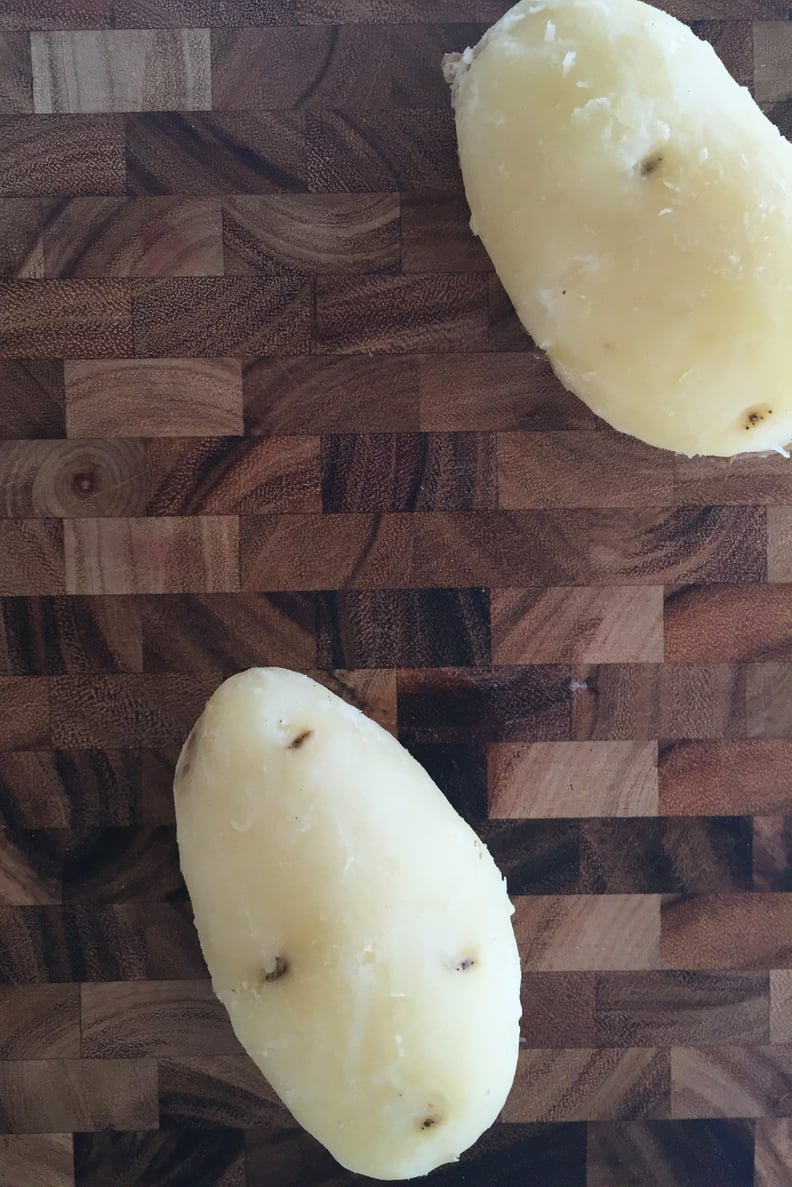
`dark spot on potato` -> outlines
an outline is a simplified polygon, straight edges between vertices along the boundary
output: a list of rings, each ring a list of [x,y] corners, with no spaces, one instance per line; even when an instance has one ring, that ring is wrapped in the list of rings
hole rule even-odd
[[[657,152],[651,154],[644,158],[640,165],[640,170],[641,176],[645,178],[650,176],[659,171],[663,163],[664,158],[662,153]]]
[[[271,983],[280,979],[289,972],[289,966],[288,962],[284,957],[277,955],[274,959],[270,968],[264,974],[264,982]]]
[[[461,971],[462,972],[467,971],[475,966],[477,962],[473,957],[462,957],[457,963],[455,967],[457,971]]]
[[[754,407],[746,411],[745,416],[744,430],[749,431],[757,425],[763,422],[766,417],[772,415],[772,409],[768,407]]]
[[[420,1130],[428,1130],[441,1123],[441,1118],[436,1114],[432,1114],[424,1117],[420,1122]]]
[[[293,750],[298,749],[312,736],[314,731],[310,729],[306,729],[296,736],[289,745],[288,749]]]

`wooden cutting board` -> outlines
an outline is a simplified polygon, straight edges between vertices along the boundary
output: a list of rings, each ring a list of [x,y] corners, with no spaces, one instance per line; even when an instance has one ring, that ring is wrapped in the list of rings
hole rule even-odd
[[[491,0],[0,0],[0,820],[0,1184],[4,1187],[333,1187],[357,1183],[292,1122],[238,1046],[209,988],[178,866],[170,786],[177,747],[220,678],[253,663],[312,671],[400,736],[485,839],[509,878],[524,963],[524,1049],[504,1119],[436,1183],[503,1187],[789,1187],[792,1166],[792,462],[677,459],[613,434],[561,388],[517,321],[467,223],[440,53],[470,45],[507,4]],[[779,123],[790,128],[792,11],[779,0],[671,0]]]

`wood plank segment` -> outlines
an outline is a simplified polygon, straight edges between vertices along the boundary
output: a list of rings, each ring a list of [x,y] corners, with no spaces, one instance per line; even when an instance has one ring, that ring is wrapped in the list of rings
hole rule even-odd
[[[103,1061],[116,1058],[132,1060],[154,1056],[160,1059],[175,1055],[215,1056],[240,1054],[240,1049],[225,1012],[206,981],[97,983],[81,986],[82,1051],[84,1058]]]
[[[660,941],[660,900],[655,895],[613,895],[599,897],[585,896],[517,898],[514,925],[525,968],[538,971],[575,971],[611,969],[648,969],[657,966]]]
[[[524,818],[652,816],[658,809],[657,752],[656,743],[612,742],[540,742],[525,744],[493,743],[488,749],[489,816],[493,818],[518,819]]]
[[[66,588],[69,594],[172,593],[229,591],[239,588],[238,523],[235,516],[220,517],[143,519],[74,519],[65,522]]]
[[[124,126],[122,116],[112,114],[39,116],[23,114],[0,117],[0,151],[4,164],[0,179],[0,196],[31,197],[85,195],[123,195],[125,188]]]
[[[49,1135],[38,1134],[34,1135],[0,1135],[0,1182],[14,1183],[24,1183],[26,1187],[74,1187],[73,1154],[73,1139],[71,1134],[55,1134]]]
[[[5,1132],[18,1133],[89,1131],[113,1128],[156,1128],[158,1123],[156,1088],[156,1063],[152,1060],[84,1059],[13,1061],[0,1065],[0,1124]]]
[[[66,420],[68,435],[75,438],[100,438],[144,436],[176,437],[238,435],[242,434],[242,378],[240,361],[235,359],[174,358],[145,360],[118,359],[110,360],[70,360],[65,364]]]
[[[0,357],[103,357],[132,353],[132,309],[129,289],[124,281],[103,279],[54,281],[40,280],[0,281],[0,302],[4,309],[4,325],[0,332]]]
[[[492,591],[493,659],[496,664],[558,662],[663,662],[662,587],[642,587],[616,586],[597,590],[574,588],[548,588],[540,590],[498,589]]]
[[[39,113],[80,113],[167,110],[206,110],[212,106],[209,30],[192,28],[175,31],[123,31],[35,32],[31,34],[34,110]]]
[[[130,199],[102,198],[74,198],[44,204],[43,227],[44,275],[53,278],[116,276],[135,276],[142,277],[223,275],[221,208],[217,199],[186,199],[159,197]]]

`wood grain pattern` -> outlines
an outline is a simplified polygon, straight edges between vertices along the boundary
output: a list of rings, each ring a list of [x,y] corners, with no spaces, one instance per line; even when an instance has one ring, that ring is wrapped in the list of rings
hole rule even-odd
[[[237,359],[176,359],[69,360],[65,365],[66,421],[68,435],[77,438],[131,437],[136,435],[174,437],[241,435],[243,414],[241,364]]]
[[[178,864],[171,780],[182,741],[222,678],[252,664],[277,664],[310,674],[401,739],[491,851],[515,900],[523,973],[519,1072],[501,1120],[459,1161],[432,1176],[450,1187],[548,1187],[786,1187],[792,1175],[788,1082],[792,1069],[792,652],[792,468],[785,457],[685,458],[658,453],[611,430],[563,387],[525,330],[469,223],[441,54],[473,44],[510,0],[4,0],[0,5],[0,1124],[0,1187],[375,1187],[344,1170],[294,1122],[239,1047],[212,991]],[[786,134],[792,134],[788,6],[781,0],[668,0]]]
[[[0,196],[121,195],[125,192],[126,175],[123,120],[120,115],[42,116],[24,115],[0,115],[0,151],[4,165],[0,178]]]
[[[223,261],[221,210],[217,199],[152,198],[124,199],[73,198],[45,204],[43,218],[44,275],[53,278],[112,276],[135,276],[142,277],[223,275]]]
[[[71,1134],[61,1134],[47,1135],[38,1134],[34,1135],[0,1135],[0,1180],[10,1184],[23,1183],[28,1187],[74,1187],[73,1156],[73,1140]]]
[[[35,32],[31,35],[34,111],[41,113],[67,112],[79,113],[163,110],[205,110],[212,107],[209,30],[192,28],[180,30],[123,31]]]

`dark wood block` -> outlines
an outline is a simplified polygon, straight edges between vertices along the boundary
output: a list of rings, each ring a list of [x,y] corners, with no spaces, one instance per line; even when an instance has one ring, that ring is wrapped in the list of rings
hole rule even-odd
[[[281,267],[305,273],[361,273],[398,271],[401,257],[398,195],[279,194],[275,195],[237,195],[223,199],[223,243],[226,274],[271,273]]]
[[[0,151],[4,164],[0,185],[0,195],[27,197],[70,195],[122,195],[125,187],[124,128],[121,116],[109,114],[90,115],[16,115],[0,116]]]
[[[65,592],[65,570],[63,525],[55,519],[32,520],[30,519],[0,520],[0,554],[6,559],[0,571],[0,595],[10,596],[57,595]]]
[[[29,112],[33,111],[32,73],[29,37],[22,31],[0,33],[0,114]],[[0,30],[7,27],[3,14],[0,14]]]
[[[693,586],[667,591],[664,608],[666,661],[745,662],[764,660],[789,660],[792,656],[792,585],[780,584],[758,585]]]
[[[373,669],[358,671],[335,670],[330,672],[319,670],[307,674],[329,689],[346,702],[354,706],[377,722],[383,728],[396,736],[397,730],[397,673],[391,669]]]
[[[199,677],[180,675],[130,675],[99,677],[88,679],[68,676],[52,678],[51,687],[52,734],[55,745],[62,748],[109,748],[142,745],[155,746],[183,742],[220,679],[206,673]]]
[[[278,359],[257,358],[246,362],[243,377],[246,432],[251,435],[276,436],[282,434],[415,431],[418,427],[418,370],[421,360],[404,354],[403,356],[302,357]]]
[[[181,359],[123,360],[69,360],[65,365],[65,373],[68,431],[73,438],[155,437],[204,437],[242,434],[242,399],[241,362],[235,359]]]
[[[64,369],[62,361],[46,360],[17,360],[13,361],[0,361],[0,439],[28,438],[57,438],[65,435],[65,410]]]
[[[126,135],[126,192],[132,195],[170,194],[188,196],[233,193],[266,193],[305,191],[308,187],[308,171],[306,165],[306,137],[302,112],[176,113],[171,112],[130,114],[125,117]],[[0,145],[2,141],[2,125],[0,121]]]
[[[522,977],[521,994],[523,1013],[520,1025],[522,1048],[580,1048],[595,1045],[595,1008],[596,976],[590,972],[539,972],[525,970]]]
[[[146,671],[159,672],[216,670],[231,674],[246,667],[271,665],[302,669],[318,667],[315,599],[312,594],[272,594],[156,596],[142,600],[144,664]],[[334,663],[328,666],[342,667],[364,666],[354,664]]]
[[[508,820],[487,820],[477,824],[477,831],[487,846],[507,882],[509,895],[550,895],[576,893],[580,888],[580,825],[578,821]]]
[[[132,315],[134,326],[134,354],[145,357],[172,354],[195,356],[305,352],[310,346],[311,302],[310,282],[298,276],[280,275],[266,278],[227,277],[183,278],[164,280],[136,280],[132,282]]]
[[[591,510],[503,511],[497,513],[414,515],[412,519],[416,538],[412,579],[416,584],[517,586],[560,585],[662,584],[686,579],[700,582],[761,581],[766,578],[765,516],[762,508],[685,509],[681,510]]]
[[[405,274],[471,272],[491,271],[492,265],[481,242],[470,229],[470,211],[464,197],[460,195],[424,195],[404,195],[401,206],[402,246],[402,267]]]
[[[87,1131],[141,1127],[155,1130],[158,1124],[157,1093],[157,1069],[155,1060],[134,1060],[88,1059],[50,1060],[13,1061],[0,1064],[0,1128],[6,1133]]]
[[[209,975],[201,951],[189,901],[178,901],[169,903],[146,904],[144,925],[145,969],[146,978],[152,981],[204,981]]]
[[[318,600],[318,663],[320,667],[361,669],[393,666],[407,668],[486,666],[490,661],[489,595],[487,590],[385,590],[324,592]]]
[[[135,753],[128,751],[19,751],[0,754],[0,823],[3,827],[28,829],[105,827],[133,823],[139,811],[140,789],[140,765]]]
[[[66,583],[67,593],[93,595],[147,594],[233,591],[239,588],[239,529],[237,516],[172,517],[143,518],[69,519],[64,524]]]
[[[144,823],[157,826],[162,825],[175,825],[175,815],[173,795],[173,781],[176,763],[183,743],[178,741],[155,748],[143,748],[140,753],[141,771],[140,820]]]
[[[26,198],[0,198],[0,277],[23,279],[40,278],[44,276],[41,203],[36,199]],[[2,70],[2,34],[0,34],[0,70]]]
[[[144,27],[251,26],[289,24],[295,16],[293,0],[115,0],[113,9],[116,27]]]
[[[318,437],[292,437],[253,439],[236,437],[214,438],[157,439],[146,444],[146,466],[149,482],[146,513],[153,516],[176,516],[319,512],[321,508],[320,441]]]
[[[588,1126],[587,1187],[611,1187],[615,1180],[621,1187],[665,1187],[666,1183],[678,1187],[700,1187],[710,1183],[719,1187],[753,1187],[754,1136],[752,1123],[746,1121],[717,1119],[697,1121],[631,1121],[613,1125],[599,1124]]]
[[[587,893],[662,893],[689,894],[734,890],[749,890],[752,886],[752,821],[746,817],[649,818],[636,818],[583,820],[580,826],[580,889]]]
[[[132,353],[132,327],[129,287],[123,280],[42,280],[0,281],[0,298],[6,317],[4,328],[0,333],[0,355],[5,358],[24,357],[101,357]]]
[[[31,906],[59,904],[62,897],[61,864],[56,837],[38,832],[13,829],[0,832],[0,902],[8,906]]]
[[[488,277],[488,349],[494,351],[509,351],[538,353],[536,345],[527,333],[521,323],[511,300],[497,276],[493,274]]]
[[[482,349],[485,343],[486,328],[485,287],[481,274],[471,273],[462,275],[411,277],[369,276],[363,277],[322,277],[317,278],[315,346],[318,351],[331,353],[392,352],[419,350],[438,352]]]
[[[139,607],[133,600],[125,598],[108,599],[90,598],[3,598],[0,602],[0,671],[15,675],[45,675],[132,671],[142,670],[142,652]]]
[[[32,1135],[5,1135],[0,1138],[0,1180],[11,1184],[22,1183],[27,1187],[74,1187],[73,1166],[73,1139],[71,1134],[60,1134],[50,1135],[36,1134]]]
[[[487,818],[487,766],[485,749],[482,745],[474,743],[419,743],[409,745],[410,752],[437,784],[457,812],[471,825],[478,827]]]
[[[660,749],[659,776],[661,812],[671,815],[728,814],[732,812],[767,814],[772,815],[792,811],[792,790],[789,783],[789,764],[792,759],[792,742],[765,738],[736,741],[680,741],[664,744]]]
[[[80,1058],[80,999],[78,985],[53,985],[0,986],[0,1054],[4,1060]]]
[[[707,969],[714,968],[792,968],[792,914],[789,909],[792,899],[788,893],[744,893],[703,895],[679,899],[671,897],[664,901],[662,919],[661,959],[663,967]]]
[[[420,427],[432,431],[499,431],[522,430],[535,431],[589,429],[601,424],[583,403],[564,389],[543,356],[526,352],[504,352],[449,355],[423,355],[418,358],[418,378],[420,398]]]
[[[485,741],[523,741],[562,740],[571,736],[571,699],[568,669],[548,665],[475,672],[468,669],[404,672],[398,678],[398,708],[400,738],[413,743]]]
[[[672,502],[672,455],[650,447],[634,439],[609,431],[512,432],[499,434],[497,440],[499,507],[514,509],[562,507],[622,508],[659,507]]]
[[[252,1060],[246,1054],[211,1057],[179,1057],[159,1060],[159,1090],[160,1124],[163,1129],[202,1129],[222,1127],[248,1129],[280,1126],[284,1129],[294,1127],[293,1120]]]
[[[494,589],[492,593],[493,659],[496,664],[555,662],[582,662],[597,663],[663,661],[663,591],[661,586],[615,586],[597,589],[569,587],[536,589]]]
[[[110,27],[113,5],[111,0],[6,0],[0,13],[0,29],[50,29],[83,28],[96,29]]]
[[[521,1051],[514,1084],[503,1112],[503,1120],[508,1123],[625,1120],[644,1118],[664,1118],[669,1116],[671,1080],[669,1053],[649,1048],[631,1051],[582,1049],[562,1051],[556,1049]]]
[[[137,904],[99,905],[79,905],[0,908],[0,983],[11,984],[132,980],[146,976],[144,940],[139,908]]]
[[[409,572],[409,558],[412,539],[412,515],[355,515],[333,516],[280,515],[242,518],[240,522],[241,585],[243,590],[319,590],[341,588],[397,588],[415,584]]]
[[[461,1187],[469,1183],[497,1183],[499,1187],[524,1187],[526,1168],[530,1168],[534,1187],[556,1187],[557,1183],[569,1187],[585,1187],[585,1125],[569,1123],[565,1124],[498,1124],[488,1131],[462,1158],[459,1164],[445,1166],[434,1172],[436,1181],[449,1187]]]
[[[51,740],[50,717],[48,703],[48,680],[23,677],[0,677],[0,749],[7,750],[30,749],[49,746]]]
[[[756,1048],[718,1046],[674,1049],[671,1053],[672,1092],[671,1097],[673,1118],[790,1116],[792,1099],[789,1093],[789,1078],[792,1073],[792,1046],[778,1044]]]
[[[423,0],[296,0],[296,13],[300,22],[324,24],[330,22],[359,23],[418,23],[426,20],[427,11]],[[434,0],[431,11],[432,20],[485,20],[489,18],[481,13],[482,0]],[[501,10],[498,15],[505,11],[503,0],[496,0]],[[495,19],[492,4],[490,15]]]
[[[147,981],[143,982],[95,983],[82,987],[82,1054],[84,1058],[103,1060],[118,1058],[129,1059],[152,1055],[160,1059],[172,1056],[188,1056],[241,1055],[241,1049],[234,1035],[226,1013],[207,981]]]
[[[370,112],[363,110],[350,113],[341,111],[307,112],[305,118],[307,188],[314,192],[459,191],[462,187],[457,156],[454,122],[449,103],[448,109],[408,111],[398,108]]]
[[[45,205],[43,225],[44,275],[56,278],[112,276],[210,276],[223,274],[222,221],[218,199],[185,199],[170,197],[128,199],[108,198],[72,198]]]
[[[100,829],[88,829],[59,838],[63,902],[88,904],[159,901],[183,897],[186,893],[181,875],[174,829],[167,827],[112,827]]]
[[[595,1015],[595,1045],[605,1047],[686,1046],[712,1043],[734,1043],[761,1044],[769,1041],[769,978],[767,972],[691,971],[604,972],[597,976]]]
[[[792,816],[756,816],[753,822],[753,884],[755,890],[780,891],[792,891]]]
[[[166,1184],[214,1187],[246,1187],[242,1133],[234,1130],[209,1130],[177,1133],[155,1132],[127,1132],[79,1133],[75,1135],[74,1154],[75,1187],[107,1187],[108,1175],[115,1187],[162,1187]],[[133,0],[142,6],[150,0]]]
[[[329,435],[322,439],[322,479],[323,511],[329,512],[424,511],[460,511],[493,508],[496,504],[495,450],[492,436],[484,433],[408,434]]]
[[[789,469],[783,464],[786,459],[779,454],[764,458],[757,454],[745,454],[732,458],[710,457],[673,457],[675,501],[679,503],[735,505],[742,504],[772,505],[789,503],[792,493]]]

